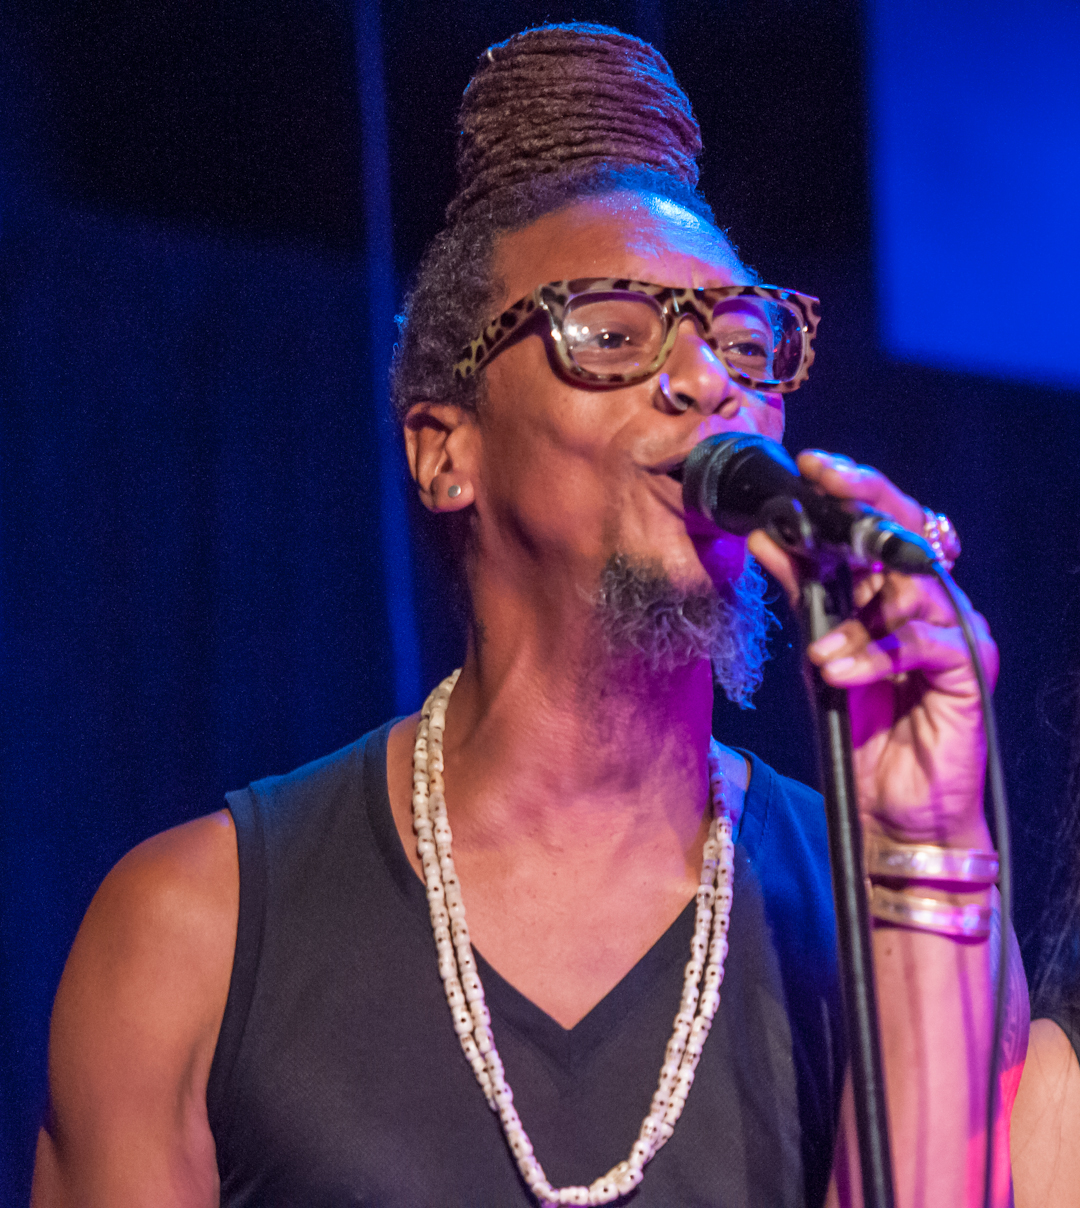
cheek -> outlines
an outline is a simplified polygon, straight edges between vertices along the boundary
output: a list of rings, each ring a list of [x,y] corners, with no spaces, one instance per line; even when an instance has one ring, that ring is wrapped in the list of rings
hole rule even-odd
[[[560,378],[551,364],[542,337],[533,335],[512,346],[489,367],[486,427],[493,443],[522,457],[562,464],[562,468],[580,473],[617,455],[618,434],[641,405],[626,391],[589,391]]]
[[[765,394],[761,396],[764,404],[758,409],[759,417],[759,430],[761,434],[778,442],[782,442],[785,426],[785,415],[784,396],[780,394]]]
[[[607,470],[606,462],[615,452],[609,435],[614,419],[604,408],[610,397],[576,391],[556,377],[548,364],[540,339],[516,345],[490,367],[485,415],[481,418],[484,490],[492,504],[501,510],[546,514],[541,527],[557,522],[559,516],[595,510],[603,498],[601,486]]]

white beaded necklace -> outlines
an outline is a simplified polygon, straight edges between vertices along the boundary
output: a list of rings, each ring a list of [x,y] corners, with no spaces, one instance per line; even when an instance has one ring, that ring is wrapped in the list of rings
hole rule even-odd
[[[413,764],[413,823],[424,873],[440,973],[461,1047],[492,1109],[498,1113],[505,1136],[523,1179],[543,1208],[559,1205],[602,1205],[627,1194],[642,1181],[644,1166],[671,1136],[685,1104],[720,997],[732,897],[733,850],[731,817],[723,801],[724,783],[715,746],[709,753],[710,791],[713,817],[705,845],[690,960],[686,967],[682,997],[652,1103],[628,1157],[590,1185],[555,1188],[548,1181],[522,1125],[491,1031],[490,1019],[472,951],[458,879],[451,852],[451,832],[445,808],[442,744],[447,703],[461,669],[444,680],[425,701],[416,735]]]

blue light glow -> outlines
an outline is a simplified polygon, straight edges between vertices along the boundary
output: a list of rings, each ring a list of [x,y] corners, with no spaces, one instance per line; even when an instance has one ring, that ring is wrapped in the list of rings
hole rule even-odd
[[[1073,296],[1080,273],[1080,7],[1070,0],[871,0],[869,7],[875,213],[882,333],[886,349],[902,358],[945,367],[1066,385],[1080,384],[1080,315]]]

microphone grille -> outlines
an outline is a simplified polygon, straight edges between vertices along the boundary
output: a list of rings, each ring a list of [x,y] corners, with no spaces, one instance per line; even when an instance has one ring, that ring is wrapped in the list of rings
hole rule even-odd
[[[713,518],[720,477],[735,455],[750,447],[759,446],[766,440],[758,434],[736,433],[732,434],[717,434],[706,438],[692,449],[683,466],[682,476],[684,506]]]

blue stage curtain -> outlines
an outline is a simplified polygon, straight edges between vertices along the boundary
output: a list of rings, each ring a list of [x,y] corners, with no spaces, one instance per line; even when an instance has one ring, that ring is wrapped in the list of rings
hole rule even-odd
[[[0,250],[0,474],[0,618],[2,847],[0,851],[0,1204],[26,1202],[34,1137],[43,1107],[46,1034],[51,1000],[74,932],[97,884],[123,852],[152,833],[220,807],[224,791],[327,753],[393,715],[419,707],[421,686],[403,460],[387,400],[395,298],[378,9],[358,3],[355,20],[364,206],[361,238],[344,247],[158,222],[59,196],[9,129]]]

